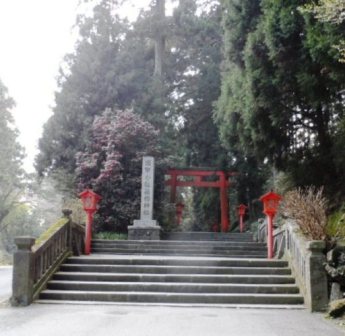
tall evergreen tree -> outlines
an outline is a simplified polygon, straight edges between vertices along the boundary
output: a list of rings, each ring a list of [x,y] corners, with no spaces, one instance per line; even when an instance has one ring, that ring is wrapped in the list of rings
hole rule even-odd
[[[280,169],[289,173],[296,185],[324,185],[330,195],[337,187],[337,181],[340,176],[335,176],[337,170],[335,162],[332,134],[335,130],[344,112],[344,98],[342,92],[344,85],[344,66],[337,62],[336,50],[331,45],[339,32],[337,28],[317,22],[309,15],[302,16],[298,8],[306,2],[291,0],[287,1],[263,0],[258,3],[257,11],[252,20],[254,24],[243,36],[243,53],[238,55],[242,62],[237,62],[229,55],[226,64],[226,72],[223,78],[223,87],[222,96],[219,102],[217,116],[218,120],[223,126],[222,133],[224,142],[229,143],[233,142],[238,147],[242,147],[248,155],[252,155],[262,162],[266,160]],[[224,13],[224,23],[231,17],[230,11]],[[225,2],[235,4],[235,0]],[[229,35],[231,31],[225,25]]]
[[[159,139],[160,147],[167,157],[175,159],[175,164],[226,168],[228,157],[218,138],[218,129],[212,119],[213,103],[219,95],[222,34],[220,22],[221,16],[221,9],[217,0],[195,1],[190,0],[180,1],[172,17],[164,16],[164,1],[152,1],[150,8],[142,12],[137,21],[130,24],[113,15],[115,0],[102,0],[95,6],[92,17],[80,17],[78,21],[80,36],[75,53],[69,55],[60,79],[60,89],[56,96],[56,105],[53,115],[46,125],[44,134],[40,142],[41,151],[37,161],[39,172],[63,170],[64,174],[69,171],[74,177],[76,165],[76,153],[85,151],[90,145],[92,123],[107,107],[123,109],[130,108],[160,131]],[[211,199],[207,193],[200,192],[200,198]],[[211,209],[210,202],[198,201],[199,204],[206,204]]]
[[[24,152],[18,141],[18,132],[15,127],[11,111],[15,104],[13,99],[8,95],[8,91],[4,84],[0,81],[0,158],[1,156],[0,165],[0,232],[6,227],[5,219],[16,209],[19,204],[19,196],[23,193],[25,175],[22,166],[22,161],[24,157]]]
[[[221,93],[217,103],[217,107],[214,116],[220,130],[220,135],[223,143],[226,147],[231,155],[233,167],[239,174],[236,180],[236,193],[235,197],[238,203],[244,203],[251,206],[264,191],[263,187],[269,173],[266,166],[255,157],[255,151],[251,150],[251,146],[246,144],[250,141],[250,133],[245,121],[245,107],[247,85],[245,61],[243,57],[248,38],[252,32],[256,29],[261,13],[260,0],[226,0],[222,1],[223,9],[222,25],[224,30],[223,39],[224,60],[222,64],[222,74]]]
[[[75,168],[75,153],[85,148],[91,125],[95,116],[100,115],[105,108],[116,107],[122,109],[131,106],[137,99],[144,100],[147,93],[146,88],[149,80],[152,76],[153,62],[153,56],[147,41],[131,30],[129,24],[114,13],[114,0],[103,0],[95,6],[91,17],[83,16],[79,17],[77,22],[80,38],[74,53],[66,56],[66,60],[61,72],[59,81],[60,89],[56,94],[56,105],[54,113],[45,126],[43,136],[39,143],[40,153],[37,159],[37,167],[39,172],[60,168],[72,173]]]

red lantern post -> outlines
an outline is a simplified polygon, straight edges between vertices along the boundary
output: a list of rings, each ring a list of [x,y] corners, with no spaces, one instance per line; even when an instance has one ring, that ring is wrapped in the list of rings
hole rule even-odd
[[[267,237],[267,241],[268,257],[269,259],[273,258],[273,220],[278,208],[280,202],[282,198],[281,196],[271,191],[263,196],[259,199],[263,202],[264,208],[263,213],[266,214],[268,222]]]
[[[176,204],[176,212],[177,224],[180,225],[181,225],[182,221],[182,216],[185,205],[182,203],[180,202]]]
[[[87,214],[86,228],[85,233],[85,254],[89,256],[91,249],[91,244],[92,228],[93,216],[94,214],[97,210],[97,205],[100,200],[101,200],[101,196],[95,193],[91,190],[90,189],[86,189],[81,193],[79,195],[82,201],[84,210]]]
[[[242,204],[241,204],[237,207],[240,223],[240,232],[242,233],[244,230],[244,225],[243,218],[245,214],[247,207],[246,205]]]

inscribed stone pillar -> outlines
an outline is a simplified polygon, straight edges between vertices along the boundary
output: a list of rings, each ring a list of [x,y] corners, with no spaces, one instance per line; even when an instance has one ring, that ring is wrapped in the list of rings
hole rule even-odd
[[[156,220],[153,219],[154,188],[154,177],[155,169],[154,158],[149,156],[144,156],[142,164],[142,177],[141,200],[140,219],[134,221],[133,225],[128,227],[128,239],[133,240],[160,240],[160,228]]]

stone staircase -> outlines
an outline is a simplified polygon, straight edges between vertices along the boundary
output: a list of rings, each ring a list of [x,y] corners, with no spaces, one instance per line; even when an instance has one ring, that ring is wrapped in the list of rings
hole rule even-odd
[[[263,244],[253,242],[250,234],[178,233],[174,233],[164,237],[162,241],[116,241],[94,240],[92,244],[92,252],[91,256],[70,257],[49,282],[46,290],[41,292],[39,302],[91,301],[121,303],[199,305],[245,306],[272,305],[276,307],[302,307],[303,301],[287,263],[281,260],[265,260],[266,248]]]

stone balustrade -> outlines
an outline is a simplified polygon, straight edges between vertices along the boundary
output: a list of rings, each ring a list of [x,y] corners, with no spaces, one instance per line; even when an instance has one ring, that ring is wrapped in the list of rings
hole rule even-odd
[[[64,217],[56,223],[44,234],[42,239],[38,241],[32,237],[18,237],[14,239],[18,250],[14,253],[13,268],[13,275],[11,305],[15,306],[25,306],[30,305],[44,287],[54,273],[67,257],[73,254],[78,255],[81,253],[85,233],[84,228],[72,222],[70,218],[71,211],[64,211]]]
[[[326,261],[326,257],[324,253],[325,245],[325,241],[310,241],[304,236],[297,225],[291,221],[285,221],[284,225],[274,230],[274,254],[276,258],[282,258],[288,260],[294,276],[299,287],[304,297],[306,306],[312,311],[322,311],[326,309],[328,302],[327,276],[324,267]],[[267,242],[267,223],[263,222],[258,228],[257,233],[257,240],[263,242]]]
[[[286,239],[285,252],[284,256],[289,262],[297,282],[304,297],[307,307],[312,311],[322,311],[326,309],[328,302],[328,297],[327,276],[324,268],[324,264],[326,261],[326,257],[324,253],[325,245],[325,241],[308,241],[302,233],[297,225],[292,222],[287,222],[285,225]]]

